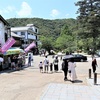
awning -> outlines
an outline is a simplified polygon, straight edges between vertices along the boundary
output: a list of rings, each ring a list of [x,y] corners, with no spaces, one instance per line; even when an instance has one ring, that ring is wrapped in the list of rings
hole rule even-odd
[[[17,48],[11,48],[7,50],[4,54],[5,55],[9,55],[16,54],[25,53],[23,49]]]

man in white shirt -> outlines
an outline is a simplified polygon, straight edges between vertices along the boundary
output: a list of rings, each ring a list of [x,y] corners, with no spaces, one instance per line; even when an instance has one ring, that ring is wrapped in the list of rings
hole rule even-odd
[[[48,73],[49,61],[47,58],[47,56],[46,56],[43,63],[44,63],[44,72],[47,72]]]

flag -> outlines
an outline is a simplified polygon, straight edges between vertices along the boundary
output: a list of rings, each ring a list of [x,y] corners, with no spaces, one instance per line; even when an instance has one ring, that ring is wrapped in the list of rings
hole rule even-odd
[[[33,41],[28,47],[23,50],[26,52],[28,52],[31,48],[36,47],[36,45]]]
[[[14,38],[11,37],[11,39],[10,37],[2,47],[1,50],[3,54],[5,52],[16,42]]]

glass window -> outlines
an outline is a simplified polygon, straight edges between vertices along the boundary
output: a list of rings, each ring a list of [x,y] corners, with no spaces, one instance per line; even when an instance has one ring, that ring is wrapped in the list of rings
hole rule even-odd
[[[21,32],[21,35],[25,35],[25,33],[23,32]]]

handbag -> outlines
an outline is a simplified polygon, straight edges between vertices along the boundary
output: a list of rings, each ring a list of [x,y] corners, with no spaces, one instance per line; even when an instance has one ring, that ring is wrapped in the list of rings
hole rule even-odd
[[[69,70],[69,73],[71,73],[71,70]]]

